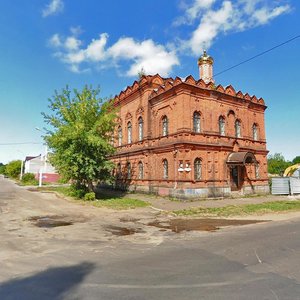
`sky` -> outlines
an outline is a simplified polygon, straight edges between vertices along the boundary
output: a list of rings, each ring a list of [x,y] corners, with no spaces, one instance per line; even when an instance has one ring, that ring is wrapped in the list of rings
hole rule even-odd
[[[35,129],[46,127],[41,112],[49,112],[48,99],[52,97],[55,90],[60,91],[67,85],[71,88],[81,89],[85,85],[100,86],[102,98],[109,99],[135,81],[142,67],[146,74],[159,74],[164,77],[185,77],[191,74],[195,79],[199,78],[197,60],[205,48],[214,59],[214,73],[216,74],[293,38],[300,35],[300,2],[295,0],[155,0],[148,1],[132,0],[123,1],[119,0],[102,1],[95,0],[0,0],[0,7],[0,162],[6,163],[14,159],[22,159],[27,155],[31,156],[38,155],[44,151],[42,132]],[[300,37],[231,70],[215,76],[215,82],[224,86],[231,84],[235,89],[264,99],[268,107],[265,114],[267,145],[270,154],[281,153],[289,160],[300,154]]]

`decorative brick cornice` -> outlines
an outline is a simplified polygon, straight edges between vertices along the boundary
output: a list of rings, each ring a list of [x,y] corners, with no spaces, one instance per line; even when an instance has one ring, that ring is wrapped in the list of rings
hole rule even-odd
[[[191,74],[185,78],[181,78],[177,77],[173,78],[163,78],[158,74],[154,75],[142,76],[140,80],[135,82],[130,86],[125,89],[115,96],[115,102],[116,104],[122,101],[137,91],[142,88],[152,88],[152,91],[149,96],[149,100],[168,91],[176,86],[181,84],[185,84],[199,88],[205,90],[215,91],[215,92],[233,97],[239,98],[251,103],[260,105],[265,106],[265,101],[261,98],[258,99],[255,95],[251,97],[248,93],[244,94],[240,91],[236,92],[234,88],[230,85],[224,87],[221,85],[215,86],[212,82],[206,83],[201,79],[196,81]]]

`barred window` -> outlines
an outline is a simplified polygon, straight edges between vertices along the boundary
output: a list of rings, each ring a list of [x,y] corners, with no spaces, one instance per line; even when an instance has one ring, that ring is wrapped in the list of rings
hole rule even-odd
[[[165,158],[163,161],[163,178],[166,179],[168,178],[168,162]]]
[[[138,140],[141,141],[143,140],[143,121],[142,117],[139,117],[138,122]]]
[[[253,140],[257,141],[258,139],[258,128],[257,124],[253,124],[252,130],[253,136]]]
[[[122,128],[120,125],[118,128],[118,146],[121,146],[122,144]]]
[[[221,116],[219,119],[219,133],[221,136],[225,136],[225,118]]]
[[[194,112],[193,117],[193,130],[194,132],[199,133],[201,132],[201,117],[199,112]]]
[[[128,122],[127,127],[127,138],[128,144],[132,143],[132,126],[131,122]]]
[[[200,158],[196,158],[194,162],[194,179],[196,180],[200,180],[202,176],[202,162]]]
[[[236,138],[240,138],[241,136],[241,122],[238,120],[236,120],[235,125],[235,134]]]
[[[167,116],[164,116],[162,119],[162,134],[163,136],[167,136],[168,134],[168,120]]]
[[[143,179],[144,175],[143,173],[144,173],[143,167],[143,163],[140,161],[138,165],[138,179]]]
[[[117,166],[117,172],[116,176],[117,178],[121,178],[122,173],[121,168],[121,163],[118,163]]]
[[[260,178],[260,168],[259,164],[255,164],[255,178],[258,179]]]
[[[131,165],[129,161],[127,164],[127,179],[131,179]]]

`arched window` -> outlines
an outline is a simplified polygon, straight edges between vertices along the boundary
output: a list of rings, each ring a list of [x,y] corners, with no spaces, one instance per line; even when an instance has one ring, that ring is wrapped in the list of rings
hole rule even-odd
[[[143,179],[143,174],[144,176],[143,172],[144,173],[143,167],[143,163],[140,161],[138,164],[138,179]]]
[[[139,117],[138,120],[138,140],[141,141],[143,140],[143,121],[142,117]]]
[[[168,134],[168,120],[167,116],[164,116],[162,119],[162,136],[167,136]]]
[[[194,162],[194,179],[196,180],[200,180],[202,176],[202,162],[200,158],[196,158]]]
[[[257,124],[254,123],[252,127],[253,139],[253,140],[257,141],[258,139],[258,128]]]
[[[121,146],[122,144],[122,128],[120,125],[118,128],[118,146]]]
[[[131,179],[131,166],[130,162],[127,162],[127,179]]]
[[[241,122],[238,120],[236,120],[235,123],[235,134],[236,138],[240,138],[241,136]]]
[[[193,117],[193,131],[197,133],[200,133],[201,131],[201,124],[200,113],[198,112],[194,112]]]
[[[118,163],[117,166],[117,175],[116,173],[117,178],[121,178],[121,173],[122,175],[121,168],[121,163]]]
[[[225,118],[221,116],[220,118],[219,116],[219,133],[221,136],[225,136]]]
[[[163,178],[166,179],[168,178],[168,162],[165,158],[163,161]]]
[[[131,122],[128,122],[127,125],[127,140],[128,144],[131,144],[132,142],[132,126]]]
[[[260,167],[258,162],[256,165],[255,163],[255,178],[258,179],[260,178]]]

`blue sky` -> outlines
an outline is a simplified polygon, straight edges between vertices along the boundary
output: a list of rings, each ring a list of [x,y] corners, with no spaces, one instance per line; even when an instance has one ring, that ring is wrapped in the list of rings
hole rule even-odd
[[[37,155],[43,152],[41,133],[34,127],[44,127],[41,111],[47,111],[48,98],[52,96],[55,89],[60,90],[68,84],[72,88],[82,88],[85,84],[100,85],[102,98],[107,98],[117,94],[136,79],[138,71],[143,67],[147,74],[159,73],[163,76],[182,77],[191,75],[198,79],[197,59],[205,48],[215,58],[214,72],[217,73],[300,34],[300,1],[284,0],[154,0],[149,1],[131,0],[126,1],[114,0],[107,1],[89,0],[0,0],[0,99],[1,103],[0,118],[0,162],[6,163],[13,159],[19,159],[27,155]],[[300,112],[300,38],[293,41],[250,62],[215,77],[216,84],[231,85],[237,90],[264,98],[268,107],[266,114],[266,130],[269,153],[281,152],[288,160],[300,154],[299,116]]]

